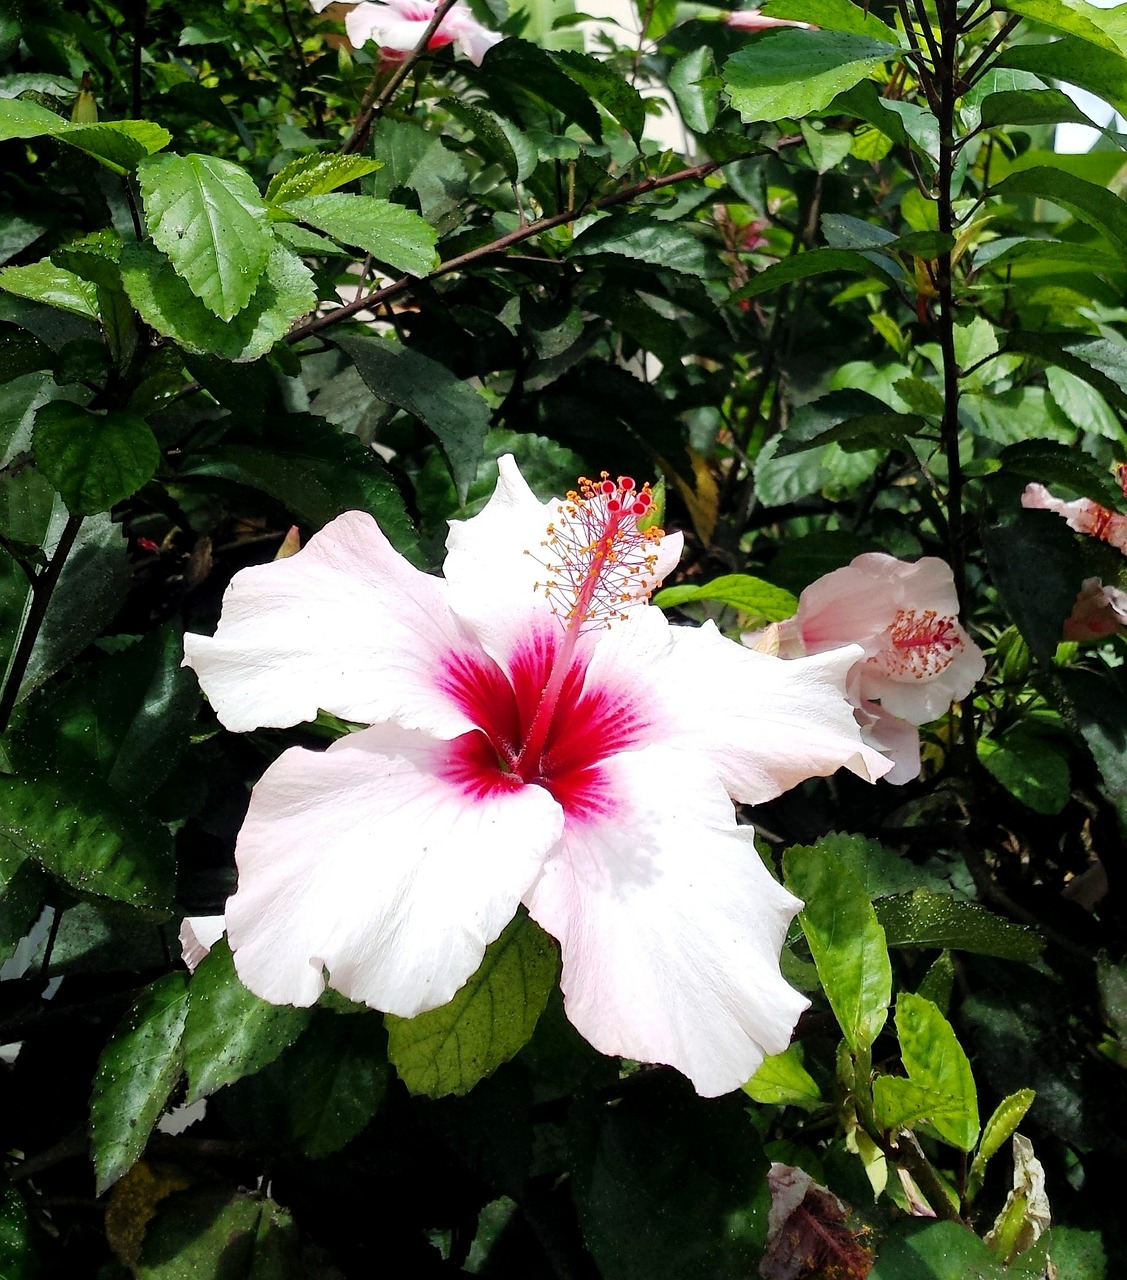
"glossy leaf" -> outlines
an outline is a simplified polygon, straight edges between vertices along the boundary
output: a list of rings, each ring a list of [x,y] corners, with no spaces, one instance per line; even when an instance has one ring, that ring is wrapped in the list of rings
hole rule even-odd
[[[63,310],[88,319],[96,319],[98,314],[96,286],[71,272],[56,266],[47,258],[26,266],[11,266],[0,269],[0,289],[17,296]]]
[[[1121,111],[1127,111],[1127,57],[1074,37],[1070,36],[1047,43],[1017,44],[1003,50],[997,60],[996,66],[1022,69],[1048,79],[1059,79],[1085,89],[1115,106]]]
[[[646,114],[641,93],[609,64],[589,54],[571,50],[557,50],[551,55],[555,63],[618,122],[628,133],[636,145],[640,145]]]
[[[874,905],[889,946],[940,948],[983,954],[1016,961],[1032,962],[1039,956],[1044,943],[1034,930],[999,917],[978,904],[952,898],[921,887],[910,892],[880,898]]]
[[[1122,258],[1127,258],[1127,206],[1121,197],[1103,187],[1055,168],[1036,166],[1013,173],[994,188],[994,193],[1006,199],[1026,196],[1049,200],[1061,206],[1105,237],[1113,250]]]
[[[744,1092],[755,1101],[763,1104],[792,1105],[808,1110],[814,1110],[824,1105],[820,1088],[804,1067],[798,1046],[793,1044],[782,1053],[766,1057],[756,1074],[743,1087]]]
[[[489,50],[483,61],[481,73],[491,95],[503,110],[515,89],[560,112],[566,120],[579,126],[597,142],[602,140],[601,120],[588,92],[569,74],[560,68],[549,54],[527,40],[508,38]]]
[[[0,140],[50,136],[86,152],[114,171],[123,174],[130,172],[143,157],[162,150],[171,141],[171,134],[159,124],[143,120],[104,121],[95,123],[74,123],[31,100],[15,99],[0,99]]]
[[[1127,52],[1123,38],[1127,33],[1120,30],[1120,41],[1116,40],[1109,30],[1108,15],[1104,9],[1088,3],[1084,0],[1002,0],[999,7],[1032,20],[1109,52]]]
[[[864,391],[838,390],[800,407],[779,442],[774,457],[781,458],[835,442],[848,451],[897,448],[910,453],[908,439],[927,431],[927,423],[917,416],[891,412],[886,404]]]
[[[266,207],[247,171],[219,157],[168,154],[147,159],[137,168],[148,230],[156,246],[166,255],[176,273],[210,312],[228,322],[251,301],[271,255],[273,240],[268,227]]]
[[[558,964],[554,943],[523,914],[517,916],[487,951],[480,967],[447,1005],[409,1019],[387,1016],[388,1056],[410,1092],[434,1097],[465,1093],[519,1051],[530,1038],[556,980]]]
[[[896,280],[891,270],[891,263],[887,266],[879,265],[860,252],[830,248],[817,248],[787,258],[764,269],[731,295],[730,302],[740,302],[771,291],[791,282],[821,275],[847,273],[870,277],[887,285],[894,285]]]
[[[749,47],[733,55],[724,63],[722,74],[730,100],[745,122],[786,118],[797,119],[826,108],[835,97],[869,75],[899,53],[897,46],[861,34],[823,30],[802,31],[790,29],[768,32]]]
[[[753,618],[769,622],[779,622],[794,615],[797,610],[798,601],[791,593],[753,576],[740,574],[723,576],[701,586],[677,586],[661,590],[652,600],[660,608],[670,608],[697,601],[714,601],[728,605]]]
[[[706,133],[714,127],[719,110],[719,91],[722,86],[712,51],[707,45],[701,45],[678,60],[670,73],[669,83],[686,125],[697,133]]]
[[[0,1185],[0,1276],[5,1280],[35,1280],[40,1274],[40,1261],[34,1245],[31,1222],[26,1205],[16,1188],[5,1179]]]
[[[160,461],[160,450],[152,431],[144,420],[127,412],[94,413],[58,400],[44,407],[37,416],[33,441],[37,463],[75,515],[90,515],[105,511],[137,491],[153,475]]]
[[[597,221],[575,239],[570,254],[571,259],[604,254],[613,255],[687,274],[707,278],[724,274],[724,269],[717,256],[686,227],[636,214],[613,214]]]
[[[1102,337],[1095,337],[1082,332],[1063,332],[1041,333],[1018,331],[1007,336],[1007,349],[1030,355],[1046,365],[1055,365],[1082,379],[1122,409],[1127,409],[1127,344]]]
[[[784,882],[805,904],[799,918],[825,993],[846,1039],[854,1053],[870,1048],[886,1021],[891,994],[891,969],[884,932],[861,883],[832,852],[818,845],[791,847],[783,857]]]
[[[984,126],[989,127],[1005,124],[1036,125],[1069,122],[1092,125],[1091,119],[1064,94],[1055,90],[1034,90],[998,92],[985,97],[981,106],[981,119]]]
[[[848,0],[772,0],[763,7],[763,12],[769,17],[808,22],[822,29],[855,33],[892,44],[899,44],[901,38],[895,30],[863,7]]]
[[[435,231],[419,214],[398,204],[361,195],[325,194],[290,198],[284,208],[301,221],[310,224],[344,244],[357,246],[379,261],[415,276],[425,276],[435,265]]]
[[[1000,1102],[985,1125],[980,1143],[971,1165],[968,1184],[972,1198],[981,1188],[985,1174],[986,1165],[1014,1133],[1028,1111],[1036,1096],[1032,1089],[1023,1089],[1009,1095]]]
[[[452,100],[447,106],[450,111],[470,132],[474,146],[480,148],[488,158],[501,165],[509,182],[516,183],[525,181],[534,171],[538,162],[538,155],[535,148],[517,126],[503,116],[472,104]]]
[[[189,1005],[184,1030],[184,1064],[189,1083],[187,1102],[205,1097],[227,1084],[263,1069],[297,1038],[309,1023],[309,1009],[268,1003],[247,990],[238,977],[226,938],[213,945],[192,975],[189,990]]]
[[[945,1221],[922,1223],[913,1219],[892,1233],[882,1244],[879,1256],[869,1276],[869,1280],[923,1280],[970,1280],[1004,1280],[1010,1273],[995,1261],[989,1249],[975,1232],[957,1223]]]
[[[187,976],[182,973],[169,973],[142,991],[101,1055],[91,1097],[91,1139],[99,1196],[121,1177],[139,1158],[182,1070],[182,1036],[187,1009]]]
[[[283,204],[295,198],[323,195],[369,175],[381,167],[380,162],[366,157],[331,153],[311,153],[291,161],[273,176],[268,186],[265,199],[269,203]]]

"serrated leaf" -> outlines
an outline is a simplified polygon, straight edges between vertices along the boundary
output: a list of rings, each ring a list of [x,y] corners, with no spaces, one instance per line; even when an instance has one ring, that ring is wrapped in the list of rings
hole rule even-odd
[[[902,992],[897,998],[895,1020],[907,1079],[880,1075],[874,1083],[873,1099],[879,1125],[892,1131],[925,1120],[942,1138],[968,1153],[977,1141],[979,1130],[977,1095],[970,1064],[950,1025],[932,1002],[914,993]]]
[[[994,187],[994,194],[1006,199],[1030,196],[1048,200],[1062,207],[1104,236],[1113,250],[1122,258],[1127,259],[1127,203],[1108,189],[1056,168],[1036,166],[1012,174]]]
[[[684,226],[638,214],[615,214],[598,220],[577,237],[571,248],[570,257],[575,258],[594,255],[611,254],[690,275],[713,279],[728,273],[716,254],[707,245]]]
[[[435,265],[436,232],[419,214],[398,204],[362,195],[324,194],[304,197],[291,197],[284,208],[302,222],[310,224],[344,244],[357,246],[378,260],[415,276],[425,276]]]
[[[640,145],[646,114],[642,95],[609,64],[586,53],[570,50],[555,50],[550,55],[555,63],[615,119],[629,134],[636,145]]]
[[[294,198],[327,194],[378,170],[382,166],[379,161],[360,156],[329,153],[315,153],[299,157],[285,165],[270,181],[265,198],[268,203],[285,203]]]
[[[392,404],[419,419],[435,436],[447,460],[461,501],[465,500],[466,494],[483,454],[484,441],[491,417],[487,402],[474,388],[451,372],[446,366],[406,346],[373,335],[369,336],[336,336],[333,340],[352,360],[365,383],[375,396]]]
[[[496,100],[504,114],[514,115],[504,107],[513,100],[513,89],[517,90],[560,112],[566,120],[579,126],[597,142],[602,141],[602,128],[599,114],[588,95],[571,76],[557,66],[550,55],[536,45],[523,39],[509,38],[492,47],[485,55],[480,74],[492,98]]]
[[[743,1087],[743,1091],[756,1102],[775,1105],[794,1105],[806,1110],[815,1110],[824,1105],[820,1089],[803,1065],[799,1047],[793,1044],[782,1053],[766,1057],[756,1074]]]
[[[481,148],[487,158],[499,163],[511,183],[524,182],[534,171],[538,162],[538,153],[518,127],[504,117],[475,105],[454,100],[446,104],[451,114],[471,131],[474,145]]]
[[[162,455],[150,426],[142,419],[123,410],[97,414],[65,401],[53,401],[38,412],[32,441],[38,466],[62,497],[73,514],[90,515],[105,511],[135,492],[154,475]]]
[[[825,993],[853,1053],[869,1049],[885,1023],[891,996],[891,970],[885,934],[862,884],[829,849],[818,845],[792,847],[784,853],[784,883],[806,903],[799,918]]]
[[[434,1097],[465,1093],[517,1053],[530,1038],[556,980],[557,956],[553,943],[526,915],[518,915],[486,952],[480,967],[448,1004],[409,1020],[387,1015],[388,1056],[410,1092]]]
[[[54,265],[48,257],[33,264],[0,268],[0,289],[17,296],[63,310],[88,319],[98,319],[97,286],[70,272]]]
[[[825,30],[788,30],[770,31],[728,59],[721,70],[728,96],[745,123],[784,118],[797,119],[826,108],[839,93],[845,92],[890,59],[899,56],[898,46],[860,34]]]
[[[147,226],[155,246],[162,251],[195,296],[219,318],[228,322],[249,303],[266,268],[274,242],[268,225],[267,208],[249,174],[237,164],[212,156],[171,154],[148,158],[137,167]]]
[[[1018,725],[997,739],[987,736],[980,737],[977,744],[978,758],[990,774],[1017,799],[1036,812],[1051,815],[1060,813],[1070,798],[1070,772],[1065,744],[1047,739]]]
[[[122,256],[122,281],[131,302],[146,323],[188,351],[199,355],[216,355],[230,361],[247,362],[259,358],[287,333],[293,322],[316,307],[316,295],[311,274],[297,256],[278,244],[271,251],[265,273],[250,301],[230,322],[222,322],[198,300],[164,256],[145,243],[126,246]]]
[[[876,914],[882,925],[888,946],[923,947],[958,950],[1018,961],[1033,962],[1043,949],[1043,941],[1033,929],[1005,920],[977,904],[948,897],[925,888],[917,888],[912,893],[898,894],[881,898],[874,903]]]
[[[793,616],[797,610],[798,600],[792,594],[761,579],[749,575],[733,574],[723,576],[701,586],[678,586],[661,590],[652,600],[659,608],[669,608],[696,601],[715,601],[731,606],[754,618],[769,622],[777,622]]]
[[[212,1094],[221,1087],[263,1069],[296,1040],[309,1023],[309,1009],[268,1003],[249,991],[238,978],[226,937],[215,943],[193,973],[189,989],[189,1004],[184,1030],[184,1065],[189,1080],[187,1103]]]
[[[1065,444],[1041,439],[1034,439],[1010,445],[999,455],[1003,470],[1025,479],[1051,486],[1061,485],[1113,509],[1123,501],[1122,491],[1109,472],[1087,453]]]
[[[170,972],[142,991],[102,1053],[94,1082],[91,1104],[91,1140],[97,1181],[96,1192],[101,1195],[136,1162],[144,1150],[153,1127],[162,1112],[181,1072],[182,1056],[181,1040],[187,1009],[187,975]]]
[[[767,16],[796,21],[808,22],[824,29],[855,33],[893,44],[899,44],[901,39],[898,33],[866,9],[848,0],[772,0],[762,8]]]
[[[168,831],[113,793],[73,776],[48,776],[40,778],[0,777],[0,843],[37,860],[46,869],[81,892],[95,894],[141,907],[166,909],[173,889],[174,867]]]
[[[896,414],[882,401],[864,391],[850,389],[833,391],[798,408],[772,456],[782,458],[835,443],[848,452],[895,448],[910,453],[909,439],[926,431],[927,423],[916,415]]]
[[[130,172],[142,158],[161,150],[171,141],[171,133],[154,122],[139,120],[105,121],[94,123],[75,123],[30,100],[0,99],[0,140],[50,136],[83,150],[116,172],[123,174]]]
[[[979,1146],[972,1163],[968,1181],[968,1195],[973,1198],[981,1188],[984,1179],[986,1166],[989,1161],[1011,1137],[1026,1114],[1036,1097],[1035,1091],[1031,1089],[1021,1089],[1003,1099],[998,1105],[985,1126]]]
[[[1127,411],[1127,343],[1074,331],[1040,333],[1021,330],[1008,334],[1006,349],[1030,355],[1042,363],[1061,368],[1087,382],[1110,401]]]
[[[796,280],[812,278],[818,275],[848,273],[869,277],[894,287],[897,282],[889,263],[887,267],[879,265],[861,252],[830,248],[816,248],[784,259],[765,268],[744,285],[732,293],[728,301],[734,303],[753,298]]]
[[[208,1184],[163,1198],[152,1220],[145,1225],[139,1260],[131,1272],[138,1280],[295,1280],[303,1274],[300,1242],[290,1214],[264,1195],[231,1190],[222,1185]]]

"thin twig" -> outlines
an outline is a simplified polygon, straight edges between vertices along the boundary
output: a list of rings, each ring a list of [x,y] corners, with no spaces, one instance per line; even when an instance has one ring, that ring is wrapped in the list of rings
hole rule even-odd
[[[379,74],[378,69],[370,85],[350,136],[341,147],[341,154],[352,154],[361,150],[366,142],[373,122],[383,111],[394,94],[410,73],[416,63],[427,51],[431,38],[457,0],[440,0],[438,7],[416,46],[398,66],[377,96],[375,90]]]
[[[1003,24],[999,30],[982,51],[968,69],[963,78],[964,87],[970,88],[989,69],[988,64],[991,57],[998,47],[1021,21],[1021,15],[1012,15]]]

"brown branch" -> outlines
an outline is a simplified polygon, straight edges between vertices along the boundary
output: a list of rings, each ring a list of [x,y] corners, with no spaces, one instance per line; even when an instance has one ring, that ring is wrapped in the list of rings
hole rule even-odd
[[[367,141],[373,121],[380,115],[420,58],[426,53],[431,39],[445,17],[458,0],[440,0],[438,7],[416,46],[398,66],[377,96],[376,91],[379,75],[378,68],[365,94],[350,136],[341,147],[341,154],[352,154],[361,150]]]

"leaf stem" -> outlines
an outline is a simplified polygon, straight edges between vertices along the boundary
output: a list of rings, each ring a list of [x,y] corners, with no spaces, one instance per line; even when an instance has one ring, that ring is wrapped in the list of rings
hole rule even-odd
[[[45,568],[35,576],[30,585],[31,600],[27,615],[4,679],[3,689],[0,693],[0,734],[6,731],[18,698],[19,690],[54,591],[83,521],[85,517],[69,514],[54,553]]]

